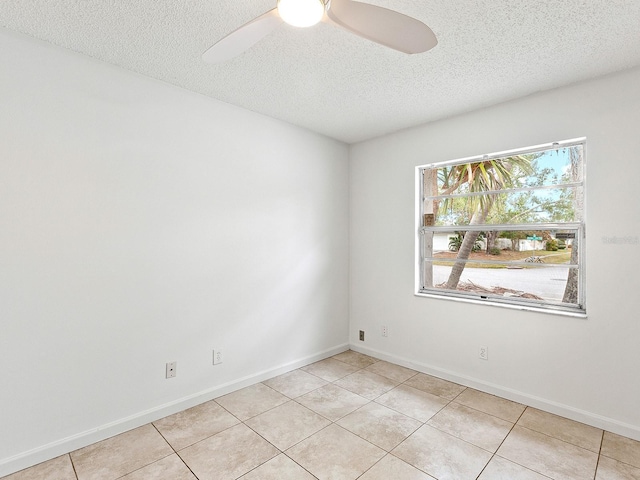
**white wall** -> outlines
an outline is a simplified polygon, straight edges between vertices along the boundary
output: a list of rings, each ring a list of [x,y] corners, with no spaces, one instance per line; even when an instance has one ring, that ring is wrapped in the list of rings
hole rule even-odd
[[[0,475],[242,386],[344,349],[348,340],[348,146],[275,120],[199,96],[0,29]],[[165,380],[165,362],[178,361],[177,378]],[[224,348],[224,364],[212,367],[212,348]]]
[[[640,295],[637,288],[640,275],[640,245],[617,245],[604,243],[602,236],[640,237],[640,191],[637,172],[640,155],[640,68],[605,78],[536,95],[351,146],[351,221],[351,287],[350,338],[354,348],[429,372],[640,439]],[[415,221],[414,166],[572,138],[587,136],[587,320],[414,296],[414,225]],[[489,346],[489,361],[478,359],[478,346]],[[357,331],[364,328],[367,342],[358,342]],[[381,337],[380,325],[389,326],[389,337]]]

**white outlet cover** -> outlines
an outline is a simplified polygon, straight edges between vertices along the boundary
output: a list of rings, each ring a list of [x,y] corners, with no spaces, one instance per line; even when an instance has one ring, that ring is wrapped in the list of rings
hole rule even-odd
[[[481,346],[479,349],[479,358],[484,360],[488,360],[488,347],[485,346]]]
[[[222,350],[214,349],[213,352],[213,365],[217,365],[223,362],[223,355]]]

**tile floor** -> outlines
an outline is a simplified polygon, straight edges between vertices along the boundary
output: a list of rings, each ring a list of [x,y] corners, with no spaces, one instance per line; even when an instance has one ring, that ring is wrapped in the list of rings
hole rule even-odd
[[[640,443],[608,432],[351,351],[346,352],[241,390],[9,476],[4,480],[223,480],[230,479],[253,480],[545,480],[640,480]]]

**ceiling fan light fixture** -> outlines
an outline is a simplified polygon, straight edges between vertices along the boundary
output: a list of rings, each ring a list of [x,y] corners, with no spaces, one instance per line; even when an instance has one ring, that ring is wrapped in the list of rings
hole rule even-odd
[[[278,12],[283,21],[290,25],[297,27],[309,27],[315,25],[321,20],[324,13],[324,0],[278,0],[277,5]]]

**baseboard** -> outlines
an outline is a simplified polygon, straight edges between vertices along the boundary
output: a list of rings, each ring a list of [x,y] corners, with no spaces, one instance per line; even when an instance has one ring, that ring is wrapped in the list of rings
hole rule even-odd
[[[515,390],[504,386],[487,382],[451,371],[435,367],[374,349],[351,343],[350,349],[383,360],[409,368],[491,394],[495,395],[529,406],[614,433],[636,440],[640,441],[640,427],[622,422],[617,420],[570,406]]]
[[[345,351],[349,349],[349,345],[346,343],[288,363],[225,383],[132,415],[104,425],[79,433],[13,456],[0,460],[0,477],[2,477],[56,457],[103,440],[205,402],[240,389],[269,379]]]

